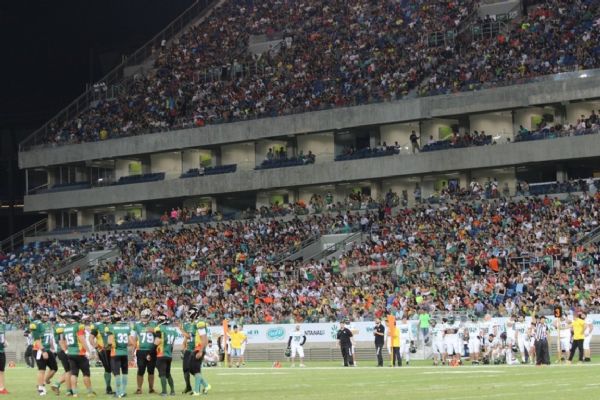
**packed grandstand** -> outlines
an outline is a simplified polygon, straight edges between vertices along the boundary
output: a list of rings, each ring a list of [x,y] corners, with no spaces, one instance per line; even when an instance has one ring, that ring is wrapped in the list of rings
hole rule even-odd
[[[486,198],[449,197],[445,200],[408,207],[394,206],[389,200],[381,199],[377,209],[323,211],[301,216],[288,216],[189,224],[179,219],[152,230],[103,232],[78,240],[30,243],[14,253],[0,254],[2,305],[8,312],[8,321],[17,327],[26,325],[41,305],[55,316],[62,307],[75,307],[92,316],[99,307],[114,307],[128,319],[135,320],[143,307],[155,309],[167,306],[171,316],[181,318],[191,303],[201,305],[209,322],[217,324],[225,318],[238,320],[242,323],[267,323],[326,322],[347,319],[358,321],[372,320],[388,313],[415,317],[422,308],[437,315],[451,313],[500,316],[531,315],[542,310],[550,310],[558,302],[567,310],[594,310],[600,306],[597,270],[600,263],[600,251],[597,245],[582,240],[598,229],[600,197],[592,180],[582,191],[562,196],[529,196]],[[299,250],[312,238],[339,232],[360,232],[361,239],[346,247],[340,255],[332,258],[286,261],[287,256]],[[92,250],[119,249],[118,259],[93,267],[53,274],[75,255]]]
[[[598,67],[598,2],[594,0],[548,0],[530,8],[525,16],[506,22],[507,26],[488,35],[463,35],[467,28],[492,26],[497,21],[476,16],[481,2],[474,0],[436,1],[388,0],[375,3],[364,0],[330,1],[307,0],[299,4],[294,1],[238,2],[226,0],[215,8],[202,23],[193,26],[171,42],[157,48],[153,69],[131,79],[115,98],[101,98],[74,118],[54,121],[44,133],[43,142],[55,145],[103,140],[145,133],[222,123],[414,97],[460,92],[524,82],[540,76]],[[249,40],[251,35],[264,35],[269,39],[280,39],[275,47],[261,54],[250,51]],[[439,36],[444,40],[429,40]]]

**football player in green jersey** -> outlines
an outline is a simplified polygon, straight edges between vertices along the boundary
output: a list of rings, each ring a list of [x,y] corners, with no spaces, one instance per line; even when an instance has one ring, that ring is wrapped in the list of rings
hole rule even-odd
[[[60,386],[64,383],[67,389],[67,395],[72,395],[70,379],[70,364],[66,352],[59,346],[57,349],[57,354],[56,356],[61,363],[64,373],[51,387],[54,393],[58,395],[60,394]],[[57,323],[54,328],[54,337],[55,343],[59,344],[69,315],[68,311],[62,310],[57,317]]]
[[[122,316],[120,312],[114,311],[112,315],[112,321],[113,323],[104,328],[108,336],[108,346],[110,349],[112,370],[115,377],[116,387],[116,394],[118,398],[126,397],[126,393],[128,373],[128,347],[135,347],[135,343],[130,325],[126,322],[122,321]]]
[[[92,389],[90,374],[90,367],[87,355],[91,354],[91,349],[88,345],[86,338],[86,327],[81,322],[82,314],[78,311],[74,311],[70,313],[69,323],[63,329],[60,344],[61,348],[66,352],[69,360],[71,372],[71,386],[73,397],[78,397],[78,380],[80,370],[83,376],[83,381],[86,388],[88,397],[96,397]]]
[[[10,394],[5,387],[5,373],[6,359],[5,350],[7,346],[6,337],[5,333],[6,333],[5,321],[6,317],[5,311],[0,307],[0,395]]]
[[[174,382],[171,373],[171,368],[173,349],[174,344],[178,334],[177,328],[172,326],[171,322],[166,315],[162,314],[158,316],[159,325],[155,329],[155,345],[157,357],[157,362],[156,366],[158,370],[162,390],[161,395],[166,396],[167,394],[166,387],[168,382],[170,389],[170,394],[175,396]]]
[[[90,328],[90,340],[91,344],[96,350],[100,361],[104,369],[104,377],[106,394],[114,394],[111,385],[111,380],[112,370],[110,360],[110,349],[107,348],[108,340],[108,336],[105,328],[110,323],[111,311],[103,308],[97,316],[99,322],[93,324]]]
[[[156,326],[155,322],[151,321],[152,313],[151,309],[145,309],[140,313],[141,321],[135,324],[133,330],[137,340],[136,351],[136,357],[138,370],[137,373],[137,389],[136,394],[142,394],[143,376],[147,370],[148,378],[149,393],[155,393],[154,386],[154,373],[156,365],[156,354],[154,351],[154,330]]]
[[[190,370],[195,346],[196,328],[196,324],[195,320],[199,313],[199,309],[196,307],[191,307],[186,314],[186,320],[180,328],[184,338],[183,343],[184,354],[183,361],[183,368],[184,378],[186,386],[183,392],[183,394],[191,393],[193,391],[190,382]]]
[[[36,312],[36,317],[29,327],[34,339],[33,350],[35,354],[36,363],[38,368],[37,382],[38,394],[42,396],[46,396],[46,390],[45,385],[47,384],[58,369],[55,356],[52,350],[54,335],[52,325],[49,320],[50,315],[46,309],[41,309]]]

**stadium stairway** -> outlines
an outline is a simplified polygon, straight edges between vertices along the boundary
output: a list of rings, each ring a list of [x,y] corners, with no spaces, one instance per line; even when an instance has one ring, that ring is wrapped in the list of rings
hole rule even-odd
[[[101,262],[114,260],[120,255],[120,251],[117,247],[112,249],[96,251],[91,251],[79,258],[62,266],[56,271],[56,275],[61,275],[69,273],[74,270],[79,269],[81,273],[87,271],[90,267],[99,265]]]

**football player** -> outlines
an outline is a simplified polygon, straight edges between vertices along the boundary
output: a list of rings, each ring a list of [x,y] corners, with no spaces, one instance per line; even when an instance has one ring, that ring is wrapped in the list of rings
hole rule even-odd
[[[468,338],[467,343],[469,351],[469,357],[473,365],[478,365],[480,361],[481,343],[481,334],[482,336],[480,325],[476,316],[472,315],[469,322],[466,323],[464,336]]]
[[[519,315],[515,324],[515,328],[516,342],[519,352],[521,356],[521,363],[525,364],[529,363],[529,344],[528,327],[524,319],[524,315]]]
[[[437,366],[442,359],[443,355],[445,351],[443,342],[444,330],[445,329],[444,324],[437,324],[437,320],[431,320],[430,323],[431,328],[432,346],[433,357],[434,365]]]
[[[155,339],[154,341],[157,358],[156,366],[158,370],[162,390],[161,395],[166,396],[167,394],[167,382],[170,389],[170,395],[175,395],[174,382],[171,373],[171,368],[173,352],[173,347],[179,331],[171,324],[170,318],[163,314],[158,315],[158,325],[155,329],[154,335]],[[149,359],[150,355],[146,358]]]
[[[45,386],[58,370],[56,359],[53,350],[54,333],[52,325],[49,320],[50,315],[48,311],[44,309],[39,309],[36,314],[36,319],[30,324],[29,328],[33,336],[34,341],[33,348],[38,369],[37,382],[38,395],[43,396],[47,394]]]
[[[120,312],[115,310],[112,314],[112,322],[109,326],[105,327],[108,339],[108,346],[110,350],[111,362],[111,368],[115,378],[116,390],[116,394],[118,398],[126,397],[126,391],[128,380],[128,347],[135,347],[135,340],[130,325],[126,322],[122,321],[122,316]]]
[[[409,323],[405,313],[399,325],[400,333],[400,341],[401,339],[400,348],[400,355],[401,359],[406,360],[406,365],[409,365],[410,359],[410,351],[411,345],[414,345],[414,338],[411,327],[410,323]]]
[[[104,369],[104,376],[106,394],[114,394],[111,385],[112,368],[110,361],[110,349],[107,347],[108,343],[108,337],[106,328],[110,322],[111,311],[107,309],[102,309],[98,315],[98,322],[90,326],[90,338],[91,346],[96,349],[98,358],[100,361]]]
[[[306,337],[300,328],[300,325],[296,325],[295,329],[289,337],[288,342],[288,349],[290,349],[291,363],[291,367],[295,367],[295,360],[296,354],[300,359],[300,368],[305,366],[303,362],[304,358],[304,351],[303,346],[306,342]]]
[[[190,369],[190,373],[194,375],[195,383],[192,395],[195,396],[200,396],[200,394],[207,394],[211,388],[211,385],[206,382],[202,376],[201,371],[203,361],[206,354],[206,350],[208,345],[208,339],[207,324],[203,321],[197,321],[196,325],[194,342],[195,344],[193,352],[191,356]]]
[[[461,355],[460,345],[459,343],[458,332],[460,328],[460,323],[453,318],[455,317],[450,316],[446,325],[445,326],[444,344],[445,348],[446,360],[448,356],[452,356],[452,365],[457,365],[460,363]]]
[[[56,381],[51,387],[54,393],[58,395],[60,394],[60,386],[64,383],[67,389],[67,396],[72,395],[70,373],[70,365],[67,354],[59,345],[57,349],[57,353],[56,357],[61,363],[64,372],[60,379]],[[58,314],[57,323],[54,329],[54,336],[55,343],[60,344],[64,328],[66,326],[69,316],[68,311],[64,310]]]
[[[183,364],[183,368],[185,387],[183,394],[191,393],[193,391],[190,380],[192,358],[194,353],[196,332],[196,324],[195,320],[199,313],[199,309],[196,307],[191,307],[186,314],[186,320],[180,328],[183,335],[183,344],[182,348],[184,349]]]
[[[135,324],[133,330],[137,342],[136,347],[137,375],[137,387],[136,394],[142,394],[143,377],[147,371],[148,377],[148,381],[149,393],[155,393],[154,386],[154,373],[156,365],[156,353],[153,352],[154,346],[154,330],[156,327],[156,323],[151,321],[152,313],[151,309],[145,309],[140,312],[141,321]]]
[[[559,343],[561,354],[561,361],[565,361],[567,359],[571,349],[571,336],[572,322],[567,315],[563,315],[560,319],[555,319],[553,322],[554,327],[559,331],[560,339],[560,343]]]
[[[81,313],[78,311],[71,311],[69,318],[69,322],[63,329],[60,344],[61,348],[66,352],[69,360],[71,379],[71,388],[74,398],[78,393],[78,380],[80,370],[83,376],[83,381],[86,388],[88,397],[96,397],[92,388],[90,376],[90,368],[88,356],[92,353],[93,349],[88,344],[85,338],[86,332],[85,326],[81,322]]]

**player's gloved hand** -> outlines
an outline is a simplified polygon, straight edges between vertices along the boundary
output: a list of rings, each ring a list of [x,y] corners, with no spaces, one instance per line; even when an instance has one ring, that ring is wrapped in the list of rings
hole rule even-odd
[[[152,361],[150,360],[152,359],[150,354],[149,353],[146,357],[147,362],[148,361]]]
[[[47,351],[43,351],[42,353],[42,357],[44,360],[48,360],[49,356]]]

